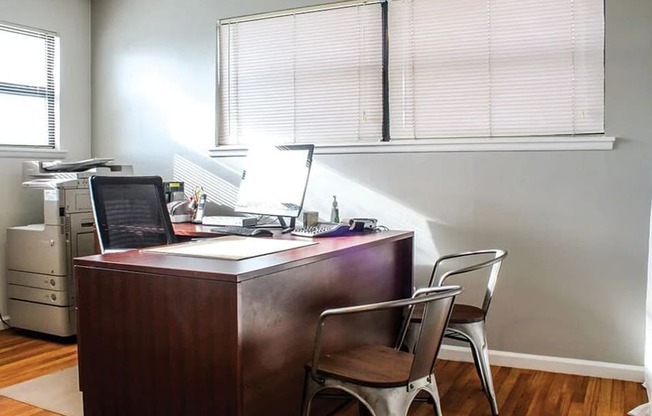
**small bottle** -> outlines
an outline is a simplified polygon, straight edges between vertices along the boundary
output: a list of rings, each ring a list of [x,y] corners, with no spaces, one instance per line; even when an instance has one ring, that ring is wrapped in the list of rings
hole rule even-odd
[[[336,199],[336,197],[334,194],[333,199],[331,213],[331,222],[334,223],[339,223],[339,214],[338,203]]]

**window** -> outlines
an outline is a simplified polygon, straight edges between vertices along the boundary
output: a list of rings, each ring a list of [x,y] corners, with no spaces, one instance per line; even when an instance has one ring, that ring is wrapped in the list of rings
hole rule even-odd
[[[56,35],[47,32],[8,25],[0,23],[0,95],[0,145],[55,148],[57,137],[57,59],[58,39]]]
[[[601,0],[397,0],[389,2],[390,112],[391,139],[412,139],[458,137],[493,137],[569,135],[604,132],[603,113],[603,13]]]
[[[277,142],[333,142],[375,140],[382,135],[382,17],[380,4],[352,4],[346,3],[327,8],[308,8],[282,13],[219,21],[219,109],[219,135],[221,144],[242,144],[263,140]]]
[[[219,21],[219,127],[218,144],[245,144],[257,140],[296,142],[328,143],[394,141],[435,139],[579,136],[604,133],[604,0],[389,0],[381,3],[337,3],[322,7]]]

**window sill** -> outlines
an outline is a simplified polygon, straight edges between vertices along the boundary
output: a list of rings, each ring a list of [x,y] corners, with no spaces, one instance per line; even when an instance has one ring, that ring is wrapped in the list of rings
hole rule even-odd
[[[64,159],[67,154],[67,150],[37,148],[17,147],[6,147],[0,146],[0,158],[11,158],[47,160],[57,160]]]
[[[581,150],[613,150],[616,137],[597,135],[591,136],[525,137],[495,138],[490,139],[480,138],[421,140],[397,140],[390,142],[346,143],[333,144],[329,143],[315,143],[315,154],[356,154],[379,153],[424,153],[447,152],[474,152],[497,151],[558,151]],[[209,150],[210,157],[244,156],[248,146],[240,145],[223,145]]]

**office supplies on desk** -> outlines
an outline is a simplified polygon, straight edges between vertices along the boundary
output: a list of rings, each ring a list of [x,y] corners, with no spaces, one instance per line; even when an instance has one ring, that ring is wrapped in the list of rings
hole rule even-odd
[[[193,216],[191,222],[201,224],[204,215],[206,202],[207,198],[206,194],[202,192],[199,196],[197,200],[197,205]]]
[[[193,212],[190,201],[185,200],[169,202],[168,201],[167,206],[172,224],[173,223],[177,223],[190,222],[193,216]]]
[[[319,221],[319,215],[318,211],[303,211],[303,227],[307,227],[312,226],[318,223]]]
[[[333,198],[331,212],[331,223],[337,223],[340,221],[339,218],[339,212],[338,203],[335,195],[333,195]]]
[[[351,218],[349,221],[350,229],[353,231],[375,231],[377,228],[377,219],[373,218]]]
[[[184,182],[178,181],[167,181],[163,183],[164,187],[164,191],[167,203],[186,200],[184,189]]]
[[[144,251],[156,253],[173,254],[183,256],[238,260],[269,254],[315,244],[315,242],[283,239],[263,239],[232,235],[165,246],[144,249]]]
[[[212,232],[225,234],[230,235],[244,236],[257,237],[269,237],[273,236],[273,232],[269,230],[262,228],[250,228],[238,226],[217,226],[210,229]]]
[[[294,235],[304,237],[332,237],[349,235],[353,233],[351,230],[349,225],[340,223],[318,223],[314,225],[306,227],[298,228],[290,233]]]

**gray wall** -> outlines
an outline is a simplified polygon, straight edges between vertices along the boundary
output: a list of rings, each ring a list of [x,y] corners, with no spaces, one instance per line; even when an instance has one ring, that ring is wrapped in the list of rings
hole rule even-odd
[[[650,117],[652,110],[652,3],[648,0],[607,0],[606,61],[606,134],[619,137],[614,151],[520,152],[345,155],[317,155],[306,204],[326,217],[331,195],[338,194],[342,217],[371,215],[390,227],[416,230],[416,277],[423,281],[434,258],[442,253],[494,246],[510,250],[488,322],[490,348],[497,350],[638,365],[643,365],[646,276],[652,164]],[[93,116],[92,155],[134,164],[137,172],[205,184],[213,201],[226,206],[233,202],[241,159],[208,159],[206,151],[214,144],[216,20],[223,18],[317,3],[306,0],[263,1],[191,0],[95,0],[92,9]]]
[[[91,149],[90,137],[91,133],[90,48],[90,0],[0,0],[0,21],[53,31],[59,33],[61,50],[60,101],[60,149],[67,150],[67,160],[77,160],[89,158]],[[42,160],[49,157],[43,152],[32,153],[22,152],[18,157],[9,155],[0,151],[0,177],[4,193],[0,207],[0,313],[7,315],[6,300],[5,247],[7,227],[43,222],[42,192],[21,188],[21,164],[23,160]]]

